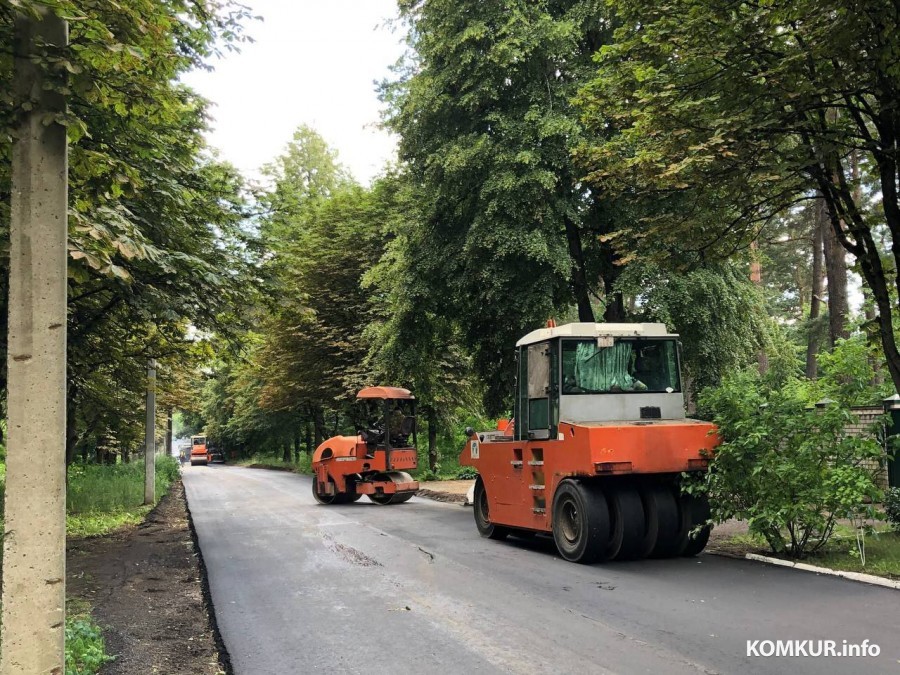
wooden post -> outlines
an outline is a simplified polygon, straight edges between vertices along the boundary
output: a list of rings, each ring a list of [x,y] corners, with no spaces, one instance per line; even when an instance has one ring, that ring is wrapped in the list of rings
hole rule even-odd
[[[13,147],[10,228],[10,259],[8,369],[8,430],[2,610],[2,653],[0,671],[3,675],[31,673],[60,673],[64,671],[66,446],[67,228],[67,128],[52,120],[53,114],[65,111],[65,97],[53,89],[45,64],[31,60],[47,46],[59,49],[67,44],[67,23],[41,5],[37,17],[18,15],[15,22],[15,93],[19,104],[27,102]]]

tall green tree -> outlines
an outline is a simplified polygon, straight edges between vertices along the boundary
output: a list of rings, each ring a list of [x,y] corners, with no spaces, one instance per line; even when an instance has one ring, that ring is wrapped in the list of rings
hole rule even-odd
[[[373,190],[376,196],[385,206],[389,217],[386,221],[387,244],[381,260],[367,272],[362,284],[371,294],[373,317],[365,332],[369,346],[368,365],[377,381],[410,388],[416,396],[420,418],[427,422],[427,453],[430,470],[437,471],[439,459],[437,438],[456,422],[459,410],[471,411],[480,409],[479,389],[473,380],[471,361],[462,345],[456,322],[446,311],[443,298],[436,294],[419,278],[412,255],[421,248],[411,241],[422,235],[420,202],[416,200],[407,177],[401,174],[388,174],[376,183]]]
[[[202,135],[206,125],[206,102],[176,81],[183,72],[206,65],[212,54],[236,46],[247,9],[229,2],[170,2],[88,3],[64,1],[49,4],[51,10],[69,18],[70,44],[64,50],[43,46],[39,59],[68,101],[68,111],[57,120],[68,127],[70,144],[69,297],[68,457],[71,461],[77,446],[103,434],[134,437],[136,403],[144,386],[145,361],[151,356],[182,368],[196,352],[185,338],[190,324],[203,332],[216,331],[226,335],[237,328],[240,303],[246,299],[252,279],[247,236],[241,225],[246,211],[242,177],[208,153]],[[0,238],[9,236],[10,148],[18,116],[31,102],[11,100],[12,52],[0,50],[0,122]],[[11,45],[14,16],[48,4],[31,0],[0,0],[0,44]],[[6,284],[8,260],[0,257],[0,284]],[[0,335],[6,338],[6,312],[2,311]]]
[[[896,103],[900,89],[898,26],[900,11],[896,6],[872,1],[775,0],[763,3],[679,0],[662,5],[645,0],[615,0],[611,4],[621,23],[615,43],[601,50],[596,76],[579,97],[585,119],[594,130],[613,123],[623,130],[620,135],[586,146],[581,156],[590,170],[589,183],[609,190],[660,196],[681,195],[681,204],[722,205],[718,218],[699,223],[674,207],[679,201],[662,200],[659,212],[635,225],[634,234],[698,255],[720,254],[747,245],[776,216],[795,203],[820,196],[826,204],[831,233],[853,257],[873,297],[880,336],[894,385],[900,388],[900,356],[894,334],[895,301],[890,296],[900,285],[900,248],[891,247],[887,265],[880,255],[879,230],[885,228],[894,242],[900,235],[897,141],[900,136],[900,120]],[[865,190],[851,165],[855,156],[862,173],[874,176],[874,190]]]
[[[398,78],[385,86],[384,97],[389,106],[386,123],[400,135],[400,153],[422,204],[421,235],[409,241],[419,248],[410,256],[417,276],[441,301],[446,315],[454,317],[465,347],[473,353],[477,369],[488,383],[486,403],[495,413],[503,409],[512,389],[512,347],[521,335],[574,304],[582,321],[595,321],[595,300],[601,299],[607,320],[621,320],[625,309],[615,284],[621,266],[605,236],[617,228],[617,211],[600,194],[582,182],[570,154],[586,135],[570,100],[592,68],[591,55],[609,39],[611,27],[602,2],[588,0],[488,3],[471,0],[403,0],[400,5],[412,56],[398,71]]]

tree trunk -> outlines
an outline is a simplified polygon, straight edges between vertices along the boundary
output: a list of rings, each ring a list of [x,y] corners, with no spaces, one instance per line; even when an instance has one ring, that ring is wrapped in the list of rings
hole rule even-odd
[[[305,435],[306,451],[308,455],[311,455],[314,449],[313,444],[313,437],[312,424],[307,420],[305,431]]]
[[[438,462],[437,437],[437,415],[434,406],[428,406],[426,412],[428,427],[428,453],[429,467],[431,471],[436,471]]]
[[[757,287],[761,287],[762,283],[762,268],[757,254],[758,248],[758,243],[754,240],[751,244],[751,248],[753,255],[750,265],[750,278],[752,283]],[[760,375],[764,375],[768,369],[768,355],[763,347],[757,352],[758,370]]]
[[[603,321],[610,322],[625,322],[625,305],[622,293],[615,289],[616,282],[622,271],[622,267],[616,264],[618,260],[617,254],[610,244],[606,242],[600,244],[600,275],[603,286],[603,299],[605,304]]]
[[[864,303],[864,310],[866,321],[866,331],[867,343],[873,350],[877,345],[877,337],[868,327],[877,325],[877,313],[872,303],[870,293],[866,293],[866,297]],[[876,355],[870,353],[868,359],[873,371],[872,386],[879,389],[884,383],[884,378],[882,365]]]
[[[595,319],[590,300],[590,290],[587,280],[585,259],[581,239],[581,233],[577,225],[570,218],[565,218],[565,229],[569,253],[572,263],[571,286],[578,310],[579,322],[594,323]]]
[[[170,407],[167,412],[167,420],[165,442],[165,451],[167,456],[172,456],[173,430],[173,411]]]
[[[78,439],[76,413],[77,405],[76,401],[78,393],[77,387],[70,383],[67,387],[66,416],[66,466],[70,465],[74,459]]]
[[[812,166],[812,173],[827,204],[832,229],[841,245],[857,259],[862,277],[872,292],[877,314],[876,318],[891,382],[896,390],[900,391],[900,354],[894,333],[892,304],[888,287],[888,273],[892,275],[891,281],[900,291],[900,201],[897,190],[897,162],[891,152],[879,152],[874,155],[879,170],[882,193],[882,207],[891,236],[891,244],[894,261],[893,270],[885,270],[872,230],[859,211],[858,204],[846,184],[840,159],[836,154],[825,158],[823,162]],[[897,137],[889,124],[878,131],[884,147],[896,147]],[[887,104],[886,110],[893,110],[894,100],[889,97],[881,104]]]
[[[292,455],[291,450],[291,446],[289,442],[284,442],[282,446],[282,461],[285,463],[291,463]]]
[[[324,413],[321,406],[311,406],[312,410],[314,424],[315,446],[316,448],[323,442],[325,435],[325,428]]]
[[[123,465],[124,464],[130,463],[131,458],[130,454],[130,450],[127,447],[122,449],[121,453]]]
[[[299,430],[295,429],[293,438],[294,462],[299,464],[300,458],[300,445],[301,443]]]
[[[838,240],[833,227],[825,227],[823,236],[824,252],[824,257],[827,279],[829,319],[829,334],[831,346],[835,345],[838,339],[845,339],[849,337],[849,331],[847,327],[847,321],[849,310],[847,284],[847,267],[845,250]]]
[[[813,256],[809,324],[807,339],[806,364],[806,377],[810,379],[817,379],[817,356],[819,349],[819,334],[817,320],[821,312],[823,288],[823,249],[824,233],[831,228],[824,200],[818,199],[815,204],[812,231],[813,236],[812,249]]]

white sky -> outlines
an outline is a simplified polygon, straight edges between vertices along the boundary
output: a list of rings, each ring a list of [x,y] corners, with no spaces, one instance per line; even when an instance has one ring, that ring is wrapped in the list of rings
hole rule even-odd
[[[227,53],[222,59],[213,61],[214,71],[190,73],[182,80],[215,104],[210,111],[214,119],[209,142],[248,178],[259,179],[259,168],[280,154],[298,126],[305,123],[317,130],[331,146],[338,150],[340,159],[362,183],[368,183],[395,154],[395,141],[387,132],[377,129],[380,107],[374,83],[389,76],[389,69],[403,53],[401,32],[392,33],[384,22],[397,16],[395,0],[243,0],[263,21],[250,21],[245,30],[256,42],[242,45],[240,53]]]

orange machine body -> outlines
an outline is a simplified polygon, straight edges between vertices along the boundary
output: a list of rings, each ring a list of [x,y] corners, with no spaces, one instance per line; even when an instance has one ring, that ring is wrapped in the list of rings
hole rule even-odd
[[[680,473],[705,470],[711,453],[718,441],[713,424],[693,420],[682,419],[624,422],[570,423],[560,421],[557,438],[542,440],[512,440],[512,423],[501,425],[504,436],[483,441],[477,436],[469,439],[460,456],[460,464],[473,466],[478,470],[487,490],[492,522],[533,531],[551,532],[552,498],[561,480],[568,478],[589,479],[637,474],[676,478]]]
[[[417,453],[415,448],[392,448],[389,454],[384,451],[371,451],[360,435],[332,437],[321,444],[314,452],[312,463],[317,480],[323,484],[323,494],[330,494],[332,489],[341,493],[354,491],[359,494],[373,494],[380,488],[386,495],[401,490],[418,489],[418,484],[414,481],[410,484],[389,481],[373,482],[359,481],[359,476],[375,473],[385,473],[393,471],[415,470],[417,466]]]
[[[197,464],[207,464],[209,461],[209,456],[207,448],[207,441],[206,436],[200,435],[191,436],[191,445],[190,460],[192,465]]]
[[[417,452],[415,446],[415,399],[409,391],[400,387],[365,387],[356,397],[364,409],[368,406],[367,427],[355,436],[335,436],[324,441],[314,452],[312,462],[314,475],[313,496],[320,504],[337,504],[353,502],[365,494],[376,504],[400,504],[411,498],[418,489],[418,484],[406,471],[417,469]]]
[[[683,491],[683,473],[703,473],[718,439],[713,425],[685,417],[678,336],[659,323],[574,323],[562,325],[553,323],[529,333],[517,342],[513,420],[500,420],[492,431],[477,432],[467,428],[468,440],[459,460],[479,472],[470,494],[476,526],[483,536],[499,540],[510,534],[551,533],[562,557],[574,562],[696,555],[708,542],[710,508],[704,496]]]

